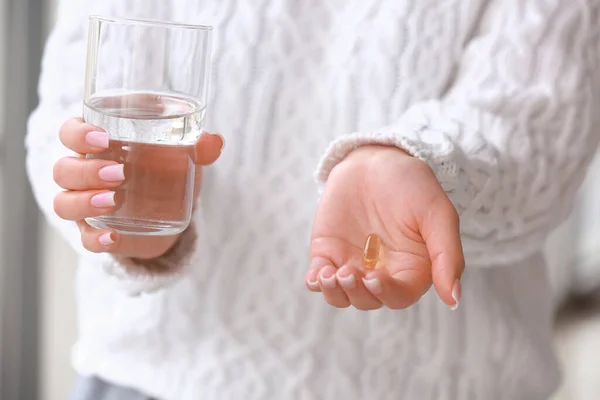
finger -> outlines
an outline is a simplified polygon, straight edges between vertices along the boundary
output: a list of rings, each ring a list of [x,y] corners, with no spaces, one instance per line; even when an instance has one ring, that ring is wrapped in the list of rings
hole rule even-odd
[[[305,276],[305,283],[308,289],[314,292],[321,292],[321,289],[319,285],[319,274],[321,270],[325,267],[332,265],[331,261],[325,258],[316,256],[312,259],[308,270]]]
[[[111,161],[95,159],[89,159],[74,157],[64,157],[57,161],[53,171],[54,181],[61,187],[68,190],[83,190],[113,188],[120,185],[125,178],[124,173],[124,165]]]
[[[103,191],[97,190],[95,191],[65,191],[58,194],[54,200],[54,211],[62,219],[75,221],[83,219],[87,217],[92,217],[104,215],[109,213],[114,209],[115,203],[115,192],[111,191]]]
[[[217,133],[216,134],[208,133],[203,133],[198,139],[196,143],[196,164],[201,165],[209,165],[215,162],[220,156],[225,144],[223,136]]]
[[[414,269],[416,270],[404,270],[391,276],[382,270],[374,270],[367,273],[363,280],[363,283],[369,292],[388,308],[397,310],[406,308],[417,302],[427,291],[431,285],[431,278],[427,276],[427,273]]]
[[[81,238],[84,248],[92,252],[99,253],[107,252],[119,257],[142,259],[153,259],[159,257],[172,248],[180,235],[168,236],[145,236],[123,235],[112,229],[100,227],[94,227],[95,224],[90,224],[85,220],[78,220],[77,224],[81,232]],[[169,268],[159,263],[155,265],[147,264],[142,267],[146,272],[161,273]]]
[[[322,268],[319,273],[319,285],[327,303],[338,308],[345,308],[350,306],[350,302],[344,291],[337,285],[336,278],[336,268],[330,265]]]
[[[336,275],[338,284],[344,291],[350,302],[357,309],[365,311],[369,310],[373,310],[381,308],[383,304],[372,294],[367,290],[363,282],[364,274],[358,269],[348,266],[344,266],[337,271]]]
[[[94,253],[114,252],[118,249],[120,237],[118,233],[110,229],[97,229],[92,227],[83,220],[79,220],[77,223],[81,233],[81,239],[83,247],[87,250]]]
[[[93,154],[105,151],[109,146],[109,135],[101,129],[90,124],[85,123],[81,118],[73,118],[65,122],[59,130],[59,137],[64,146],[80,154]]]
[[[331,265],[331,262],[324,258],[320,257],[316,257],[311,260],[309,268],[305,276],[305,284],[310,291],[317,292],[321,292],[321,289],[319,285],[319,272],[325,267]]]
[[[465,264],[460,237],[459,217],[454,207],[444,193],[432,205],[420,228],[427,247],[432,264],[432,277],[434,286],[440,298],[454,310],[458,306],[461,292],[460,279],[464,271]]]
[[[306,274],[305,277],[305,284],[307,288],[311,291],[315,292],[319,292],[321,291],[319,285],[318,279],[318,275],[319,271],[315,269],[309,269]]]

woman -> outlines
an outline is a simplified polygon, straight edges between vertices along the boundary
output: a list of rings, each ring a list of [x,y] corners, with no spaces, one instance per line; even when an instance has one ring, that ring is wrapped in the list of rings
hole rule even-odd
[[[72,360],[81,377],[75,399],[157,398],[166,400],[207,399],[547,399],[558,385],[557,363],[552,349],[550,296],[541,249],[547,234],[565,218],[597,144],[599,85],[597,33],[600,1],[440,0],[299,2],[284,0],[253,3],[230,0],[108,0],[103,2],[63,0],[57,25],[47,45],[41,84],[41,102],[31,119],[27,141],[29,173],[39,204],[52,224],[81,252],[81,266],[77,277],[80,329]],[[82,100],[87,16],[93,14],[215,24],[209,131],[227,133],[227,148],[216,164],[205,170],[193,226],[180,236],[160,239],[134,238],[89,227],[82,219],[111,209],[112,203],[90,204],[92,195],[109,192],[125,178],[114,164],[98,165],[69,155],[99,152],[107,146],[107,134],[78,120]],[[389,251],[383,267],[367,272],[360,267],[360,249],[367,234],[378,233]],[[199,139],[198,164],[211,164],[220,155],[221,139],[206,134]],[[311,177],[314,167],[323,192],[319,200]]]

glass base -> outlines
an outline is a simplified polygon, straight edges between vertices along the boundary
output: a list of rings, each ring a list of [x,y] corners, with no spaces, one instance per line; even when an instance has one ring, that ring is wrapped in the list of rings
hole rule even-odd
[[[140,219],[113,217],[96,217],[92,218],[86,218],[86,222],[91,226],[98,229],[104,229],[109,228],[114,230],[120,234],[126,235],[147,236],[172,236],[183,232],[189,225],[189,221],[167,221]]]

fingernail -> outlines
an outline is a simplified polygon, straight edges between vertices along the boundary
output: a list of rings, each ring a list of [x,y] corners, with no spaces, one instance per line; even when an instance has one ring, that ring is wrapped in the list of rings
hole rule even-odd
[[[309,281],[307,280],[306,282],[309,287],[310,288],[314,290],[319,290],[319,285],[317,280],[313,281]]]
[[[86,142],[91,146],[101,148],[109,148],[109,137],[108,133],[99,131],[91,131],[86,134]]]
[[[125,179],[124,172],[124,164],[119,164],[117,165],[112,165],[101,168],[98,173],[99,177],[103,180],[109,182],[116,182],[121,181]]]
[[[109,232],[102,234],[98,239],[99,243],[104,246],[108,246],[115,243],[114,242],[114,241],[110,232]]]
[[[115,192],[109,191],[111,192],[106,192],[95,195],[91,198],[90,202],[92,206],[99,208],[110,207],[115,206],[115,203],[116,204],[114,200]]]
[[[354,288],[356,285],[356,281],[355,276],[351,273],[348,274],[348,271],[343,271],[341,270],[337,272],[337,280],[341,286],[345,288],[350,289]],[[344,275],[346,276],[341,276]]]
[[[376,294],[380,294],[382,291],[382,286],[380,280],[376,278],[370,279],[362,278],[363,282],[365,286],[371,293]]]
[[[315,290],[319,290],[318,279],[318,271],[314,270],[310,270],[307,274],[306,281],[307,286],[311,289]]]
[[[458,309],[461,295],[461,284],[459,279],[457,279],[453,287],[452,292],[452,296],[456,303],[452,306],[449,308],[453,311]]]
[[[223,135],[219,133],[211,133],[212,135],[217,136],[221,139],[221,146],[220,151],[223,151],[225,148],[225,143],[226,145],[225,139]]]
[[[336,280],[335,273],[332,274],[332,275],[328,277],[325,277],[322,275],[319,276],[321,284],[324,288],[327,288],[332,289],[336,287]]]

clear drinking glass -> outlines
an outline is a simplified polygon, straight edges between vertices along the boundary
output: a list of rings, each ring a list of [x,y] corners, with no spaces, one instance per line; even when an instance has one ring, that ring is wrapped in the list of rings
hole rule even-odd
[[[210,44],[212,28],[207,26],[184,25],[174,23],[91,16],[90,21],[83,117],[86,122],[102,128],[110,135],[110,145],[108,151],[87,157],[115,161],[124,164],[125,180],[115,191],[116,208],[109,214],[85,220],[96,228],[112,228],[123,234],[142,235],[172,235],[183,231],[189,225],[194,198],[194,145],[203,128],[209,77]]]

